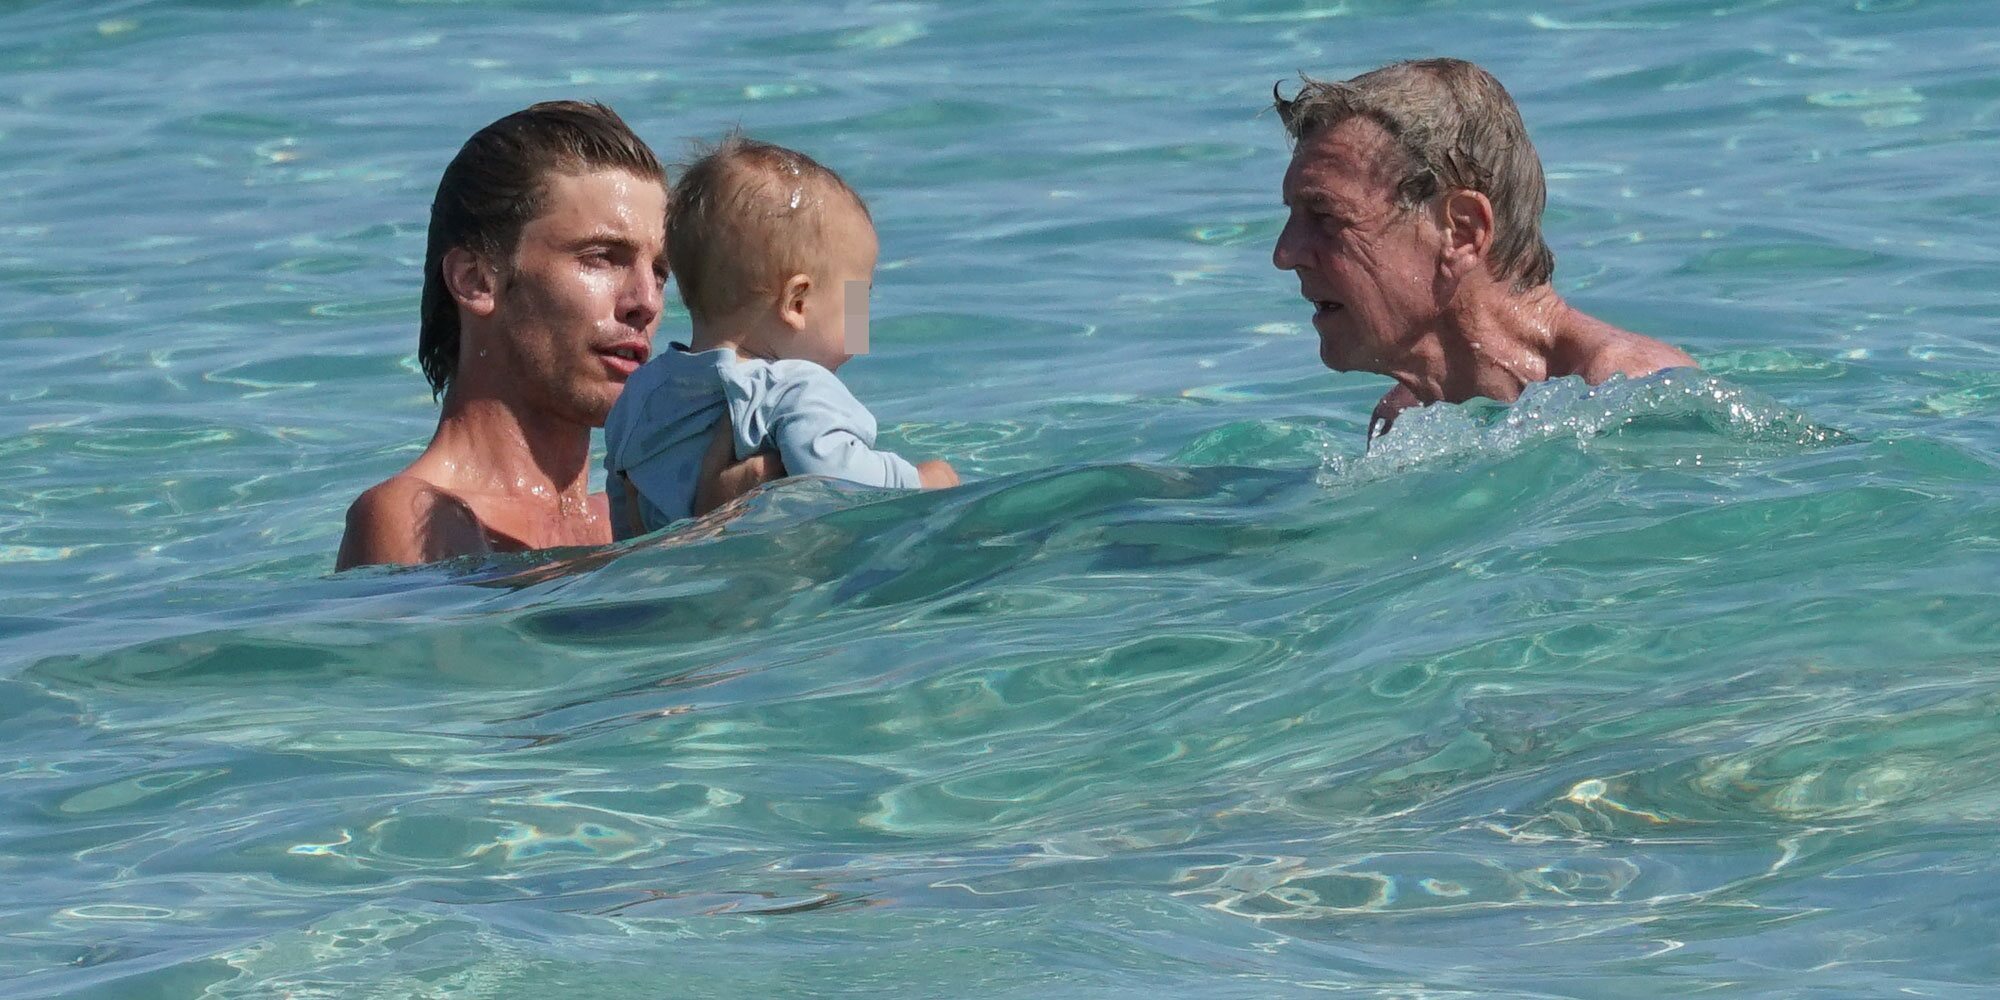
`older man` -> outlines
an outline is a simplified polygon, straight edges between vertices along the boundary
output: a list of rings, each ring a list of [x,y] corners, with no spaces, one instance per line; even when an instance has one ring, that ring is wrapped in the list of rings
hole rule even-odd
[[[368,564],[426,562],[462,555],[609,543],[612,533],[604,495],[588,493],[590,431],[603,423],[628,376],[647,360],[659,316],[668,265],[663,238],[668,202],[663,169],[651,151],[612,110],[599,104],[560,101],[538,104],[500,119],[473,135],[446,169],[432,206],[417,357],[443,408],[428,448],[402,471],[361,494],[349,510],[336,568]],[[725,450],[712,450],[708,476],[745,475],[720,469]],[[750,468],[749,484],[770,477],[768,470]]]
[[[1397,381],[1371,418],[1369,437],[1383,433],[1405,407],[1483,397],[1513,401],[1530,382],[1575,375],[1595,384],[1617,374],[1637,376],[1694,362],[1680,349],[1592,318],[1566,304],[1549,285],[1555,261],[1539,230],[1546,193],[1541,165],[1512,98],[1492,75],[1465,60],[1435,59],[1393,64],[1340,83],[1307,79],[1295,98],[1276,98],[1277,114],[1296,145],[1282,188],[1289,215],[1273,252],[1274,265],[1298,274],[1302,295],[1313,304],[1322,362],[1334,370],[1376,372]]]

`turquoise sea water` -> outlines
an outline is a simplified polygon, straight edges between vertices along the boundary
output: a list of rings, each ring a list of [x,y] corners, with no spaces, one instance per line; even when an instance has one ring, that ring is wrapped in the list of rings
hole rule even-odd
[[[1994,334],[2000,7],[1970,0],[1575,3],[1211,0],[1159,4],[124,2],[0,6],[0,952],[0,994],[10,998],[353,997],[1989,997],[2000,971],[2000,342]],[[671,532],[612,550],[329,576],[346,502],[413,456],[435,415],[412,358],[425,209],[442,165],[473,128],[539,98],[604,98],[664,151],[736,123],[828,161],[871,199],[883,242],[873,354],[843,372],[900,450],[951,458],[972,484],[920,497],[790,483],[720,532]],[[1436,53],[1478,59],[1511,85],[1549,166],[1558,287],[1590,312],[1688,347],[1709,373],[1422,412],[1364,457],[1360,430],[1382,381],[1321,370],[1294,280],[1269,266],[1286,145],[1266,106],[1273,81]]]

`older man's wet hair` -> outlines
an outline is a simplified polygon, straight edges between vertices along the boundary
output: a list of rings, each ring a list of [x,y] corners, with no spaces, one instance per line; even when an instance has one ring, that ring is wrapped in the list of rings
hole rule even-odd
[[[726,318],[759,297],[776,294],[793,275],[815,272],[824,254],[832,213],[845,204],[858,209],[864,219],[870,218],[866,204],[835,172],[800,152],[732,133],[712,147],[697,146],[674,187],[667,236],[668,255],[682,300],[694,318]]]
[[[598,103],[555,101],[540,103],[501,118],[472,135],[446,168],[432,205],[424,274],[418,360],[437,397],[443,394],[455,376],[459,359],[460,331],[457,304],[443,278],[443,259],[451,249],[463,247],[503,265],[510,263],[523,228],[546,210],[547,180],[553,174],[577,174],[616,169],[665,185],[665,171],[652,151],[612,109]]]
[[[1397,187],[1397,202],[1406,208],[1453,189],[1484,193],[1495,209],[1495,232],[1489,260],[1496,276],[1512,280],[1516,291],[1548,284],[1554,271],[1554,256],[1541,235],[1540,220],[1547,198],[1542,167],[1514,101],[1497,79],[1477,65],[1455,58],[1397,62],[1345,81],[1332,82],[1303,77],[1300,91],[1288,100],[1273,90],[1277,114],[1293,141],[1304,141],[1318,131],[1357,117],[1374,121],[1394,139],[1408,158],[1408,171]]]

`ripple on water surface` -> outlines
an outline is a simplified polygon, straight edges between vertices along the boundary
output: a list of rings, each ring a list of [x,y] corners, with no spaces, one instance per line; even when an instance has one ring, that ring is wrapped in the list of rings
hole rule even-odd
[[[663,972],[702,995],[1121,996],[1982,996],[1992,980],[1995,650],[2000,648],[2000,421],[1990,309],[1991,11],[1985,4],[1680,2],[1443,10],[1400,0],[1230,0],[1037,6],[508,3],[480,8],[358,0],[340,5],[13,5],[0,23],[0,557],[0,740],[13,764],[0,820],[0,993],[10,997],[656,996]],[[813,152],[868,197],[882,238],[875,353],[842,370],[898,451],[953,460],[967,487],[915,496],[796,481],[763,491],[740,512],[609,548],[328,575],[346,503],[413,457],[437,411],[413,359],[426,212],[442,164],[473,127],[535,99],[605,98],[663,153],[734,126]],[[1538,386],[1517,404],[1429,408],[1365,451],[1361,431],[1382,381],[1324,372],[1292,277],[1271,268],[1287,143],[1268,110],[1272,83],[1436,51],[1478,58],[1509,83],[1547,164],[1558,287],[1590,312],[1689,348],[1707,374]],[[685,338],[686,311],[670,302],[662,335]]]

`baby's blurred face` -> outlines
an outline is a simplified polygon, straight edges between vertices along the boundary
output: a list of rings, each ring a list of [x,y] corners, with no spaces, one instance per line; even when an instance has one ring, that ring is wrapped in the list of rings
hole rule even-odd
[[[853,355],[867,351],[868,296],[879,251],[876,232],[861,209],[844,198],[838,198],[828,207],[821,258],[816,267],[807,308],[805,328],[800,331],[795,355],[835,371]]]

